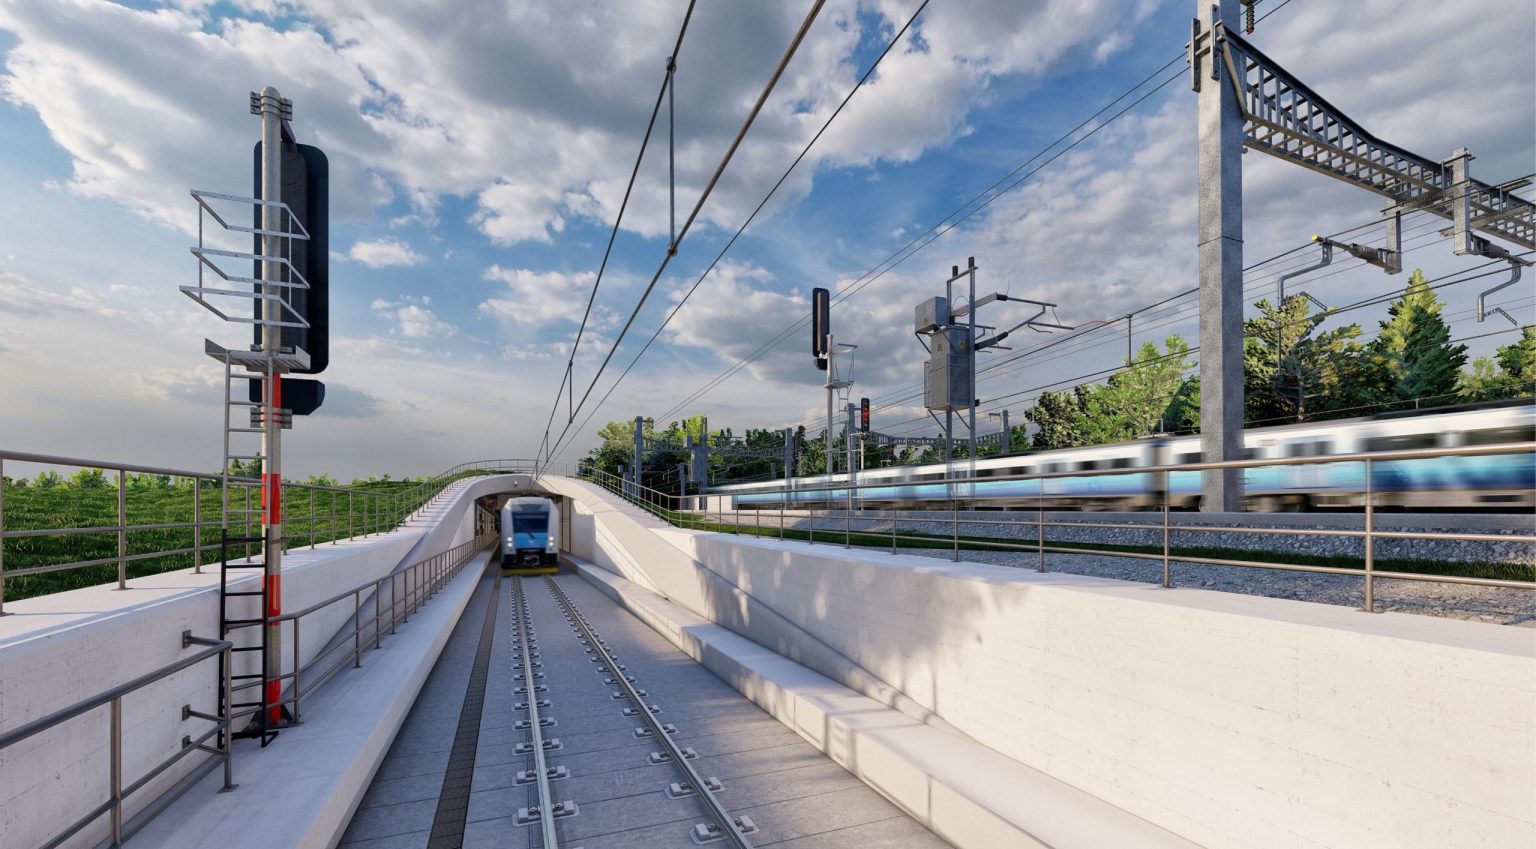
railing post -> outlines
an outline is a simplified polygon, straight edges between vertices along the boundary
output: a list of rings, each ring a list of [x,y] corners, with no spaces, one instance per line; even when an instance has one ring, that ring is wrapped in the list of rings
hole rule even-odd
[[[201,478],[193,477],[191,481],[192,485],[194,513],[193,522],[193,548],[194,574],[201,574],[202,556],[202,521],[201,498]]]
[[[399,617],[399,607],[397,587],[398,587],[399,579],[397,575],[393,575],[389,578],[389,582],[391,589],[391,603],[390,607],[391,613],[390,632],[392,636],[396,634],[396,623]]]
[[[300,678],[302,658],[300,651],[300,626],[301,620],[296,617],[293,621],[293,659],[294,663],[293,682],[293,696],[292,719],[293,724],[299,724],[300,718],[301,683]],[[280,678],[282,670],[278,670]]]
[[[897,540],[897,525],[898,521],[897,516],[897,511],[893,508],[889,511],[891,522],[891,551],[892,555],[897,554],[898,545]]]
[[[1364,511],[1364,593],[1363,608],[1364,612],[1372,613],[1376,612],[1374,608],[1374,494],[1372,461],[1368,458],[1364,462],[1365,486]]]
[[[4,578],[5,574],[4,563],[4,478],[3,474],[4,466],[3,458],[0,458],[0,616],[6,615],[4,611]]]
[[[1038,495],[1037,500],[1037,551],[1038,557],[1037,572],[1042,573],[1047,572],[1046,555],[1044,547],[1045,541],[1044,506],[1045,502],[1044,479],[1036,477]]]
[[[110,707],[110,791],[112,802],[110,821],[112,846],[121,846],[123,842],[122,816],[122,700],[120,696],[111,700]]]
[[[338,516],[337,493],[335,489],[330,489],[330,494],[329,515],[328,520],[329,528],[329,532],[332,537],[330,541],[332,545],[336,545],[338,540],[339,534],[337,527],[337,522]]]
[[[1171,588],[1170,533],[1170,496],[1168,480],[1168,472],[1164,471],[1162,475],[1163,500],[1162,509],[1162,543],[1163,547],[1162,560],[1163,569],[1162,586],[1166,588]]]
[[[380,646],[380,639],[382,626],[381,611],[381,594],[382,588],[381,584],[377,583],[374,586],[374,615],[373,620],[374,648],[377,650]]]
[[[361,590],[354,591],[354,601],[355,605],[354,620],[354,668],[359,668],[361,665],[360,655],[361,649],[361,635],[362,631],[360,594]]]
[[[347,494],[348,512],[348,538],[351,539],[355,537],[354,502],[354,492],[349,490]]]
[[[959,526],[959,500],[952,501],[952,516],[953,520],[952,537],[953,542],[952,555],[952,562],[959,562],[958,536]]]
[[[311,488],[308,491],[310,511],[309,531],[310,535],[310,547],[312,551],[315,549],[318,534],[317,530],[316,507],[317,490]]]
[[[118,529],[118,554],[117,558],[118,572],[118,590],[126,590],[126,582],[127,530],[126,519],[126,479],[125,472],[119,468],[117,477],[118,483]]]
[[[226,646],[222,651],[222,687],[224,712],[222,718],[224,723],[223,742],[224,766],[224,785],[220,792],[232,791],[236,786],[233,782],[233,729],[232,646]]]

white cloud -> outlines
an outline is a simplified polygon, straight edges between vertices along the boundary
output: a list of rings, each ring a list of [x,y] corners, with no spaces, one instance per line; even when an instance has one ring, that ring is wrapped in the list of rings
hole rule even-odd
[[[442,319],[428,307],[431,298],[406,296],[398,300],[376,299],[370,305],[372,311],[397,322],[391,332],[408,339],[442,339],[456,335],[457,327]]]
[[[507,324],[528,327],[541,326],[555,320],[579,321],[585,311],[591,288],[596,278],[595,272],[566,273],[553,271],[543,272],[492,265],[484,274],[485,279],[505,283],[508,290],[507,296],[486,299],[479,306],[480,313]],[[605,309],[594,309],[594,314],[599,320],[593,326],[601,326],[611,313]]]
[[[399,240],[386,238],[370,241],[360,241],[354,244],[348,254],[350,259],[360,262],[373,269],[402,266],[411,266],[418,265],[425,261],[425,257],[413,251],[408,244]]]

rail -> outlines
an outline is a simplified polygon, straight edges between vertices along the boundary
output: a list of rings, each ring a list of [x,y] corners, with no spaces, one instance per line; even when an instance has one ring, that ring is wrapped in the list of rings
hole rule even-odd
[[[788,502],[821,493],[813,502],[850,503],[890,501],[891,497],[861,497],[861,493],[935,483],[946,487],[943,509],[924,509],[932,517],[914,521],[948,525],[952,559],[959,560],[961,547],[1037,554],[1037,571],[1047,571],[1047,553],[1096,555],[1161,562],[1163,587],[1173,587],[1176,563],[1354,576],[1363,579],[1361,610],[1375,612],[1376,581],[1386,579],[1536,590],[1536,581],[1377,569],[1376,543],[1381,540],[1492,542],[1536,545],[1536,535],[1381,530],[1377,528],[1378,474],[1386,463],[1448,457],[1480,457],[1536,453],[1536,441],[1505,444],[1183,464],[981,477],[954,474],[936,482],[875,481],[865,482],[823,478],[797,486],[690,495],[662,492],[596,469],[580,468],[576,474],[676,525],[689,528],[766,536],[808,538],[809,542],[871,547],[885,542],[894,554],[902,541],[930,547],[946,539],[945,535],[902,533],[896,511],[836,508],[794,508]],[[1363,466],[1358,489],[1350,490],[1359,500],[1363,520],[1360,529],[1207,526],[1171,522],[1170,474],[1218,469],[1251,469],[1284,466],[1351,464]],[[1061,497],[1048,491],[1048,481],[1070,478],[1111,478],[1133,475],[1146,476],[1157,484],[1150,492],[1159,499],[1160,521],[1143,523],[1062,521],[1047,518],[1047,505]],[[1359,568],[1175,553],[1170,541],[1174,534],[1230,533],[1292,537],[1330,537],[1362,540]],[[1132,551],[1050,544],[1047,531],[1060,528],[1140,531],[1161,534],[1161,551]],[[979,501],[974,486],[1033,482],[1035,493],[1009,497],[1034,502],[1033,509],[998,511],[996,518],[966,518]],[[961,534],[965,526],[1014,527],[1033,531],[1033,541],[1011,542]],[[739,495],[764,498],[768,506],[743,510]],[[842,520],[842,533],[820,526]],[[1034,514],[1032,519],[1009,519],[1020,512]]]
[[[183,717],[211,721],[211,727],[196,738],[184,737],[179,750],[132,782],[125,784],[123,774],[123,698],[141,688],[215,657],[222,657],[224,705],[230,703],[231,681],[229,676],[232,641],[194,637],[189,631],[182,633],[182,647],[203,646],[201,651],[11,730],[0,735],[0,751],[104,705],[110,705],[108,716],[109,740],[108,799],[85,814],[41,845],[41,849],[54,849],[105,814],[109,819],[109,834],[112,846],[119,846],[147,823],[157,811],[152,811],[136,823],[123,821],[124,803],[129,797],[190,753],[198,751],[213,755],[222,760],[224,773],[224,790],[234,790],[231,736],[233,716],[218,713],[218,706],[209,712],[193,710],[190,705],[182,706]],[[208,740],[217,738],[214,746],[208,745]]]
[[[222,520],[218,487],[224,476],[217,473],[0,450],[0,615],[5,615],[6,582],[21,577],[102,567],[108,571],[87,573],[72,582],[80,587],[115,580],[119,590],[127,589],[132,565],[141,564],[155,572],[188,566],[201,573],[205,555],[218,553]],[[400,526],[457,479],[501,470],[498,465],[531,465],[531,461],[499,460],[460,465],[420,483],[379,482],[383,490],[284,482],[285,524],[289,547],[296,548],[379,534]],[[13,470],[19,463],[53,472],[57,467],[86,473],[83,485],[25,485],[5,478],[8,462]],[[260,501],[260,480],[231,476],[230,483],[244,501],[240,530],[244,536],[256,536],[253,500]],[[59,514],[82,517],[77,525],[57,527]],[[67,579],[31,595],[71,588]]]
[[[267,623],[291,623],[292,639],[287,642],[291,652],[291,672],[273,676],[284,683],[285,695],[267,707],[286,705],[295,723],[300,720],[302,698],[311,694],[346,667],[360,668],[365,647],[379,650],[384,634],[395,635],[397,624],[403,623],[483,550],[496,540],[495,533],[482,533],[472,539],[441,553],[420,560],[381,578],[367,582],[301,609],[265,619]],[[351,626],[334,634],[309,663],[306,672],[302,654],[302,620],[347,600],[353,601]],[[263,708],[253,707],[234,713],[236,719],[257,713]],[[263,685],[261,680],[234,687],[235,691]],[[371,599],[371,612],[365,612],[365,599]],[[387,593],[388,604],[382,600]]]

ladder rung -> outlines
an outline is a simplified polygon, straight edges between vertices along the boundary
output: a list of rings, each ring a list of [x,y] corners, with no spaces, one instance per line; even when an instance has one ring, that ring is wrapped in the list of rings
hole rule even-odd
[[[235,545],[247,543],[256,543],[265,541],[263,537],[243,537],[225,537],[223,542],[226,546],[231,545]]]
[[[263,402],[229,400],[226,403],[230,406],[240,406],[257,407],[262,406]]]
[[[264,433],[264,429],[260,428],[241,428],[236,427],[232,428],[228,428],[226,432],[233,433]]]
[[[223,622],[226,631],[235,627],[247,627],[259,624],[265,624],[265,619],[230,619]]]
[[[250,646],[246,647],[234,647],[230,650],[233,652],[241,652],[264,651],[265,647],[263,646]],[[260,677],[259,675],[253,677]]]
[[[227,455],[226,460],[255,460],[262,459],[260,455]]]
[[[225,591],[225,597],[232,597],[255,596],[264,595],[265,590],[257,590],[253,591]]]

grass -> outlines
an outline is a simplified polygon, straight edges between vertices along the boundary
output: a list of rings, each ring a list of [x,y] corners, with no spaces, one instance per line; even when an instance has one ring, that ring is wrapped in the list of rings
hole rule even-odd
[[[1416,574],[1503,580],[1536,581],[1536,565],[1486,561],[1448,562],[1420,559],[1376,557],[1374,564],[1376,570]],[[1190,557],[1243,561],[1279,565],[1319,566],[1364,571],[1363,558],[1349,555],[1323,555],[1298,552],[1187,545],[1170,547],[1170,558],[1174,560]],[[776,538],[781,538],[779,528],[710,521],[691,514],[644,505],[650,512],[676,526],[699,530]],[[1035,540],[967,535],[958,537],[958,548],[963,551],[1011,551],[1025,556],[1037,552]],[[1052,540],[1047,535],[1046,552],[1069,553],[1073,551],[1109,551],[1162,557],[1162,546],[1086,543]],[[899,530],[898,545],[903,548],[934,549],[954,549],[954,536]],[[845,534],[834,529],[814,531],[784,528],[782,539],[839,543],[844,542]],[[891,534],[854,531],[847,535],[848,544],[861,547],[890,549]]]
[[[192,526],[198,501],[201,506],[203,563],[217,563],[219,556],[221,497],[217,484],[194,490],[190,484],[137,486],[130,483],[125,494],[126,555],[152,555],[126,564],[128,579],[195,566],[193,553],[164,554],[193,547],[195,538]],[[118,557],[118,533],[114,530],[4,539],[5,600],[16,600],[117,581],[118,569],[116,562],[14,577],[16,570]],[[352,492],[349,514],[348,493],[285,487],[284,514],[289,550],[380,529],[400,517],[383,515],[386,505],[379,496],[409,492],[421,484],[413,481],[373,481],[346,488]],[[46,487],[5,485],[3,527],[7,531],[102,527],[118,525],[118,489],[113,485],[86,487],[67,485]],[[257,536],[261,531],[254,515],[248,531],[232,526],[231,535]],[[231,507],[245,509],[245,490],[231,493]],[[420,498],[399,503],[405,515],[420,504]],[[259,494],[252,492],[250,507],[259,509]],[[232,550],[231,557],[244,557],[246,549]],[[160,525],[188,525],[184,527],[152,527]]]

